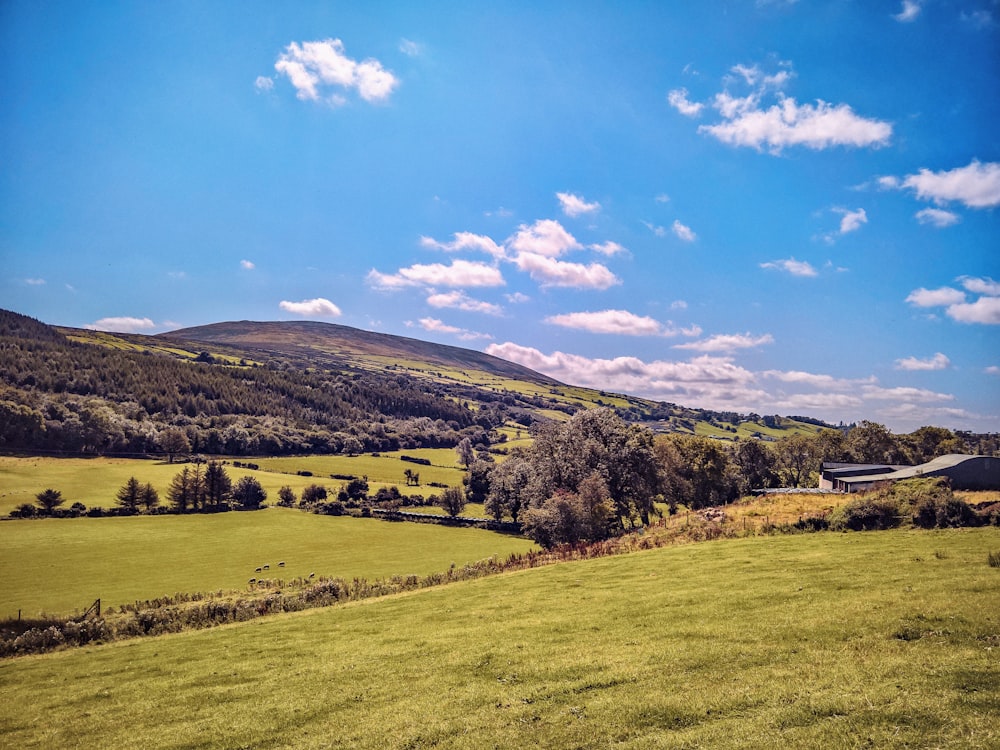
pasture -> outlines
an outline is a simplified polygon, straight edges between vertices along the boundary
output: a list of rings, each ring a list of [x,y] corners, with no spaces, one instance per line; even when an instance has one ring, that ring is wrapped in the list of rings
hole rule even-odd
[[[1000,531],[988,529],[819,534],[718,541],[535,569],[334,608],[283,615],[233,626],[10,660],[0,665],[0,736],[7,747],[122,747],[411,747],[737,748],[754,747],[996,748],[1000,741],[1000,570],[987,566],[987,553],[1000,549]]]
[[[246,459],[260,466],[263,471],[295,473],[299,471],[311,471],[314,475],[313,482],[324,483],[329,487],[339,487],[339,480],[329,480],[331,474],[360,476],[367,476],[371,485],[395,485],[404,493],[429,495],[439,490],[427,486],[431,481],[451,486],[460,486],[463,474],[456,451],[450,448],[434,449],[419,449],[352,456],[334,455],[320,455]],[[406,488],[404,472],[408,469],[420,475],[420,487]],[[401,460],[401,455],[430,460],[432,465],[423,465]]]
[[[296,509],[272,508],[263,511],[210,514],[7,521],[0,524],[0,618],[16,616],[19,609],[29,618],[39,613],[66,614],[85,609],[98,597],[107,606],[182,592],[243,589],[251,577],[293,578],[317,575],[376,578],[399,574],[425,574],[447,570],[449,566],[535,548],[532,541],[482,530],[310,514]],[[255,568],[270,565],[266,573]]]

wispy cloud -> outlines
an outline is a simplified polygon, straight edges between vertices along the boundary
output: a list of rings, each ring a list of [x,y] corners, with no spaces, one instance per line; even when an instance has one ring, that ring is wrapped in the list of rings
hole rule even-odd
[[[485,263],[462,260],[454,260],[450,265],[436,264],[417,264],[401,269],[395,274],[385,274],[373,269],[368,273],[367,280],[372,287],[382,290],[392,290],[415,286],[476,287],[490,287],[503,286],[505,282],[499,269]]]
[[[938,352],[932,357],[924,359],[920,359],[916,357],[909,357],[895,360],[895,365],[896,369],[907,371],[935,371],[948,369],[951,365],[950,359],[942,353]]]
[[[259,93],[269,92],[269,91],[273,90],[274,85],[274,81],[272,78],[264,76],[257,76],[254,82],[255,90]]]
[[[955,225],[961,221],[960,216],[950,211],[936,208],[925,208],[915,214],[915,217],[920,224],[929,224],[937,228],[944,228]]]
[[[504,248],[489,237],[468,232],[458,232],[453,235],[454,239],[450,242],[441,242],[426,236],[420,237],[420,243],[423,247],[442,250],[446,252],[455,252],[467,250],[480,251],[496,258],[503,258],[505,254]]]
[[[697,235],[695,233],[690,227],[685,225],[678,220],[675,220],[672,225],[671,230],[678,238],[685,242],[693,242],[697,239]]]
[[[625,310],[608,309],[603,311],[566,313],[545,318],[546,323],[593,333],[635,336],[673,336],[682,335],[695,336],[700,335],[701,329],[696,326],[685,329],[676,327],[671,323],[664,324],[648,316],[640,316]]]
[[[362,99],[370,102],[386,100],[400,81],[389,71],[384,69],[378,60],[371,58],[358,62],[345,54],[341,39],[326,39],[301,43],[293,42],[288,45],[275,64],[275,70],[280,74],[286,76],[296,90],[299,100],[319,101],[325,97],[329,103],[340,105],[346,101],[340,92],[355,90]]]
[[[492,339],[492,335],[473,331],[447,324],[439,319],[427,317],[419,319],[418,325],[425,330],[430,332],[447,334],[457,336],[460,340],[469,341],[487,339]],[[405,324],[412,326],[412,322],[409,321]]]
[[[668,103],[683,115],[690,117],[697,117],[704,108],[704,104],[695,102],[691,102],[688,98],[688,92],[686,88],[673,89],[668,94]]]
[[[674,349],[682,349],[709,353],[730,352],[740,349],[753,348],[767,344],[775,343],[772,334],[765,334],[757,336],[747,333],[745,334],[719,334],[700,341],[674,345]]]
[[[417,57],[421,55],[423,51],[423,46],[417,42],[404,38],[400,40],[399,51],[410,57]]]
[[[280,309],[293,314],[305,317],[340,317],[342,313],[339,307],[327,299],[323,298],[315,298],[296,302],[283,300],[279,304]]]
[[[905,23],[913,22],[920,15],[922,8],[921,3],[917,0],[903,0],[901,9],[899,13],[893,15],[894,20]]]
[[[559,201],[562,211],[568,216],[575,217],[596,212],[601,208],[600,203],[596,202],[588,202],[581,197],[571,193],[557,192],[556,195]]]
[[[798,261],[793,257],[791,258],[761,263],[760,267],[764,269],[779,270],[790,274],[794,276],[805,277],[814,277],[818,276],[818,272],[810,263],[803,261]]]
[[[516,293],[505,294],[504,296],[507,301],[516,304],[521,304],[530,301],[530,297],[520,292],[514,292]]]
[[[253,270],[257,267],[255,265],[252,261],[245,259],[240,261],[241,268],[245,270]]]
[[[666,236],[667,231],[664,227],[656,225],[650,222],[646,221],[642,221],[642,224],[648,228],[654,235],[661,238]]]
[[[499,305],[469,297],[464,291],[456,290],[445,293],[431,293],[426,300],[429,305],[436,308],[447,308],[473,312],[478,312],[496,316],[503,315],[503,308]]]
[[[592,244],[587,247],[592,250],[601,254],[609,257],[621,254],[627,254],[628,250],[618,243],[613,241],[605,241],[607,242],[596,244]]]
[[[41,286],[47,283],[44,278],[28,278],[24,279],[24,284],[31,286]]]
[[[120,317],[105,317],[83,327],[87,329],[106,332],[131,333],[136,333],[156,328],[156,324],[148,317],[139,318],[139,317],[124,316]]]
[[[839,231],[842,235],[859,229],[868,221],[865,209],[861,208],[854,211],[842,208],[835,208],[834,211],[842,215]]]

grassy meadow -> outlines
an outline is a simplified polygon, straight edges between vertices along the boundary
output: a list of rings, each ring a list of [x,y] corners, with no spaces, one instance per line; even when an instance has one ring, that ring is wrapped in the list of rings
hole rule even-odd
[[[182,592],[214,591],[245,588],[250,577],[296,578],[317,575],[372,578],[411,574],[421,575],[447,570],[449,566],[535,548],[529,540],[482,530],[344,517],[319,516],[294,509],[272,508],[261,511],[201,515],[25,520],[0,523],[0,618],[16,616],[19,609],[29,618],[39,613],[66,614],[85,609],[98,597],[107,606]],[[267,563],[269,572],[255,572]]]
[[[780,747],[996,748],[1000,741],[1000,570],[987,566],[987,552],[1000,550],[1000,530],[988,529],[819,534],[717,541],[547,567],[327,609],[282,615],[233,626],[8,660],[0,664],[0,745],[23,748],[72,747],[331,748],[435,747],[712,748]]]

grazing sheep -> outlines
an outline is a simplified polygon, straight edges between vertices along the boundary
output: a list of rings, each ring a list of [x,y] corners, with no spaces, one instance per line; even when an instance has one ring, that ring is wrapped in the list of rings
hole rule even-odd
[[[315,577],[315,572],[311,572],[309,575],[310,580],[311,579]]]
[[[279,567],[283,567],[285,566],[285,562],[284,561],[280,561],[278,564]]]
[[[269,565],[264,565],[263,568],[265,570],[269,570]]]
[[[250,584],[255,584],[257,580],[256,578],[250,578],[248,582]]]
[[[257,567],[255,570],[255,572],[261,572],[262,570],[262,568],[261,567]]]

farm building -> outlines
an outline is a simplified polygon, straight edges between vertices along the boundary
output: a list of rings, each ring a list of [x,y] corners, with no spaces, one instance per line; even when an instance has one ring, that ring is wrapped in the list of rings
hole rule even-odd
[[[939,457],[918,466],[905,467],[881,465],[837,464],[823,464],[820,487],[849,492],[863,491],[879,482],[892,481],[921,477],[945,477],[949,479],[953,488],[963,490],[1000,490],[1000,458],[985,456],[953,454]]]

